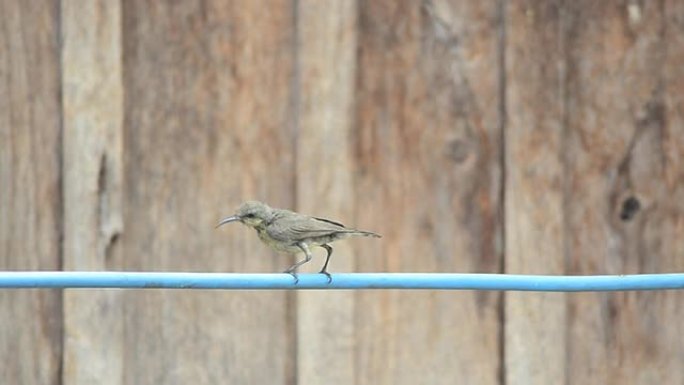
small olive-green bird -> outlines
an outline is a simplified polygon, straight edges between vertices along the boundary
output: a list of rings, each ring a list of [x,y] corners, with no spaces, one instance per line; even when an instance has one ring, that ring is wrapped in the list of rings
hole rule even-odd
[[[274,250],[291,254],[304,253],[306,258],[296,263],[283,272],[293,275],[296,284],[298,280],[296,273],[297,268],[310,261],[312,257],[309,247],[318,246],[324,248],[327,252],[326,260],[320,272],[328,277],[328,282],[332,282],[332,278],[328,272],[327,268],[333,249],[328,243],[352,236],[382,237],[376,233],[348,228],[342,224],[331,220],[309,216],[283,209],[272,208],[262,202],[254,201],[249,201],[242,204],[233,216],[227,217],[221,220],[216,227],[232,222],[238,221],[255,229],[260,239]]]

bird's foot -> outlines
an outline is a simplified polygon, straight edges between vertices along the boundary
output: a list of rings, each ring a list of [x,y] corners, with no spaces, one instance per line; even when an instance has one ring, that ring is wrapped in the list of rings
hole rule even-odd
[[[294,284],[297,285],[299,281],[299,279],[297,275],[294,271],[289,270],[285,270],[283,273],[291,275],[294,279]]]
[[[328,283],[329,285],[332,281],[332,279],[331,274],[324,270],[322,270],[318,273],[326,275]]]

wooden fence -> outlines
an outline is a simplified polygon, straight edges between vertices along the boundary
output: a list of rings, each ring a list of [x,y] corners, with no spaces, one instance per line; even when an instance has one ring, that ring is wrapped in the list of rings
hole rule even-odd
[[[334,272],[489,272],[559,274],[613,274],[684,271],[684,2],[676,0],[633,1],[555,0],[437,1],[272,0],[268,1],[0,0],[0,268],[10,270],[82,270],[279,272],[293,260],[265,249],[250,230],[237,226],[213,230],[213,225],[243,200],[257,198],[276,205],[332,218],[384,234],[381,240],[360,239],[337,244],[330,269]],[[0,377],[5,384],[677,384],[684,382],[684,292],[640,292],[580,294],[407,291],[286,292],[193,292],[154,290],[7,290],[0,292]]]

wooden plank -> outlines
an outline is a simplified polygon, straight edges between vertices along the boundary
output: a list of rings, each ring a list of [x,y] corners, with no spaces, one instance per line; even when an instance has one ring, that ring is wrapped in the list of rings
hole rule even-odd
[[[0,39],[0,219],[0,270],[55,270],[60,268],[61,207],[60,176],[60,132],[58,6],[54,3],[0,1],[0,13],[3,17]],[[56,384],[60,381],[62,310],[61,292],[55,290],[27,291],[5,291],[0,291],[0,312],[2,319],[0,329],[0,377],[4,384]]]
[[[682,242],[675,234],[682,229],[682,167],[677,160],[682,154],[681,108],[682,68],[681,27],[682,7],[672,3],[576,2],[554,2],[514,1],[509,4],[507,42],[507,105],[509,120],[506,138],[507,156],[507,271],[533,273],[564,271],[569,274],[619,274],[682,271]],[[571,295],[564,300],[556,296],[540,298],[507,295],[507,383],[626,384],[681,383],[684,345],[681,340],[682,294],[678,292],[634,292]]]
[[[529,274],[563,274],[565,270],[565,233],[564,166],[565,127],[564,122],[565,106],[563,96],[567,69],[563,60],[565,52],[563,28],[564,14],[559,2],[537,1],[509,1],[506,10],[505,54],[506,66],[506,101],[507,119],[505,132],[506,164],[505,205],[506,273]],[[565,358],[566,296],[552,293],[520,293],[510,292],[505,294],[505,384],[544,384],[561,383],[565,375]]]
[[[123,100],[121,43],[121,7],[118,1],[65,0],[61,3],[63,104],[64,148],[63,160],[64,224],[64,269],[69,270],[108,270],[121,268],[122,200],[122,148]],[[120,384],[123,379],[123,360],[124,356],[122,291],[65,291],[64,296],[64,349],[63,384]]]
[[[128,270],[279,272],[290,263],[286,256],[278,256],[262,245],[254,233],[239,225],[213,230],[219,218],[232,212],[245,199],[261,199],[281,208],[294,206],[294,171],[291,85],[293,72],[294,6],[291,1],[225,3],[218,1],[151,2],[127,1],[123,3],[125,112],[124,161],[125,168],[124,267]],[[148,384],[293,383],[295,374],[294,297],[284,292],[127,292],[124,330],[126,347],[124,383]]]
[[[297,210],[352,224],[354,203],[351,137],[355,83],[357,10],[356,2],[344,0],[323,2],[312,0],[302,0],[297,3],[298,41],[298,67],[300,100],[298,112],[299,124],[297,139]],[[347,291],[332,292],[314,291],[300,291],[297,295],[297,382],[301,384],[352,384],[355,377],[354,312],[354,293]],[[333,243],[334,252],[329,267],[330,272],[354,272],[355,260],[350,241]],[[317,257],[301,271],[319,272],[326,254],[325,250],[318,248],[314,250]],[[358,246],[366,245],[368,241],[358,241]]]
[[[675,112],[671,123],[664,106],[681,97],[682,88],[669,88],[671,84],[682,84],[682,46],[675,41],[681,32],[682,7],[662,2],[637,3],[580,1],[567,3],[567,43],[568,49],[567,116],[568,200],[575,203],[567,213],[568,260],[570,273],[589,274],[603,273],[618,274],[681,271],[684,265],[681,260],[682,243],[674,234],[681,229],[683,204],[681,200],[683,180],[671,177],[682,173],[682,166],[665,160],[682,153],[682,147],[675,142],[682,133],[681,126],[676,123],[682,112]],[[682,383],[684,379],[681,310],[682,292],[632,292],[571,297],[569,302],[568,361],[568,383],[587,384],[620,384]]]
[[[501,269],[500,166],[500,114],[498,8],[496,2],[440,1],[423,8],[419,2],[372,1],[360,3],[357,123],[355,132],[357,224],[383,233],[382,241],[365,243],[357,249],[357,271],[418,272],[497,272]],[[356,309],[357,355],[356,382],[360,384],[408,384],[499,383],[501,348],[500,295],[496,293],[383,291],[359,293]]]

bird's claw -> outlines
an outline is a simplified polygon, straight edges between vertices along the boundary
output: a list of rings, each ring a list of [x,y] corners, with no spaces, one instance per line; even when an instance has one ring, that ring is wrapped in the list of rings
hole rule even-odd
[[[326,271],[321,271],[318,273],[326,275],[327,279],[327,283],[329,284],[333,281],[332,280],[331,274]]]
[[[285,270],[284,273],[287,274],[291,275],[294,279],[294,284],[297,285],[299,281],[299,279],[296,273],[292,271],[288,270]]]
[[[283,273],[291,275],[294,279],[295,281],[295,285],[297,285],[299,281],[299,279],[296,273],[292,271],[288,270],[285,270]],[[321,271],[318,273],[323,274],[327,277],[327,282],[329,285],[332,281],[332,277],[331,274],[326,271]]]

